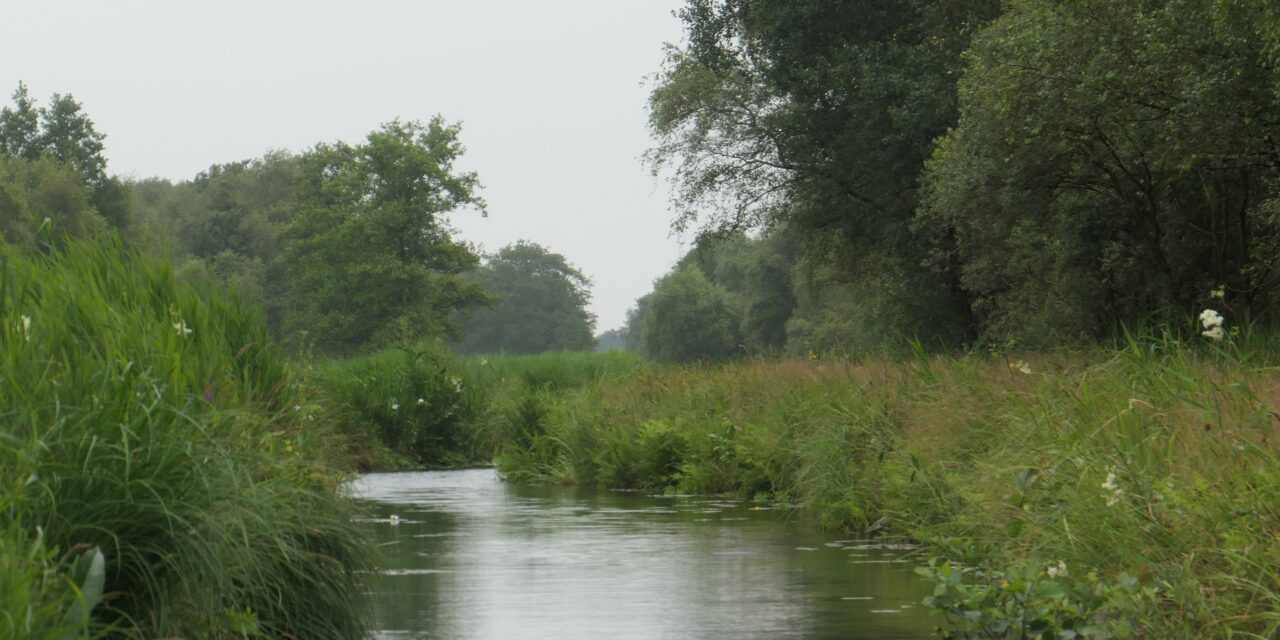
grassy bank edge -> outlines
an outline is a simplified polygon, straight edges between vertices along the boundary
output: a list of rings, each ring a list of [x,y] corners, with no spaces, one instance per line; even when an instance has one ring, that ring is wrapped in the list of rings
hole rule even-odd
[[[1274,344],[1254,336],[1217,346],[1165,336],[1132,337],[1117,350],[1093,349],[1012,357],[918,357],[903,362],[781,361],[684,368],[648,368],[549,396],[525,396],[523,411],[508,415],[497,452],[498,467],[508,479],[685,493],[730,493],[800,502],[821,524],[862,535],[925,542],[940,559],[923,571],[938,585],[930,604],[951,615],[957,637],[1274,637],[1280,627],[1280,466],[1276,449],[1280,378]]]

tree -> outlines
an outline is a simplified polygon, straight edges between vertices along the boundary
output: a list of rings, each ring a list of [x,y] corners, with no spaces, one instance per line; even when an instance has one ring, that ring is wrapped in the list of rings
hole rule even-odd
[[[0,153],[14,157],[30,160],[39,158],[44,149],[40,136],[39,123],[40,115],[39,110],[30,96],[25,83],[19,82],[18,88],[12,96],[14,104],[12,108],[7,106],[0,110]]]
[[[51,98],[49,106],[40,110],[41,120],[41,130],[38,140],[42,152],[70,165],[85,178],[87,183],[92,189],[106,180],[106,160],[103,154],[105,136],[97,131],[92,122],[82,111],[81,105],[70,95],[55,94]]]
[[[451,314],[487,300],[481,287],[458,276],[476,267],[479,258],[468,246],[454,240],[442,215],[469,207],[484,212],[484,202],[476,192],[480,185],[475,173],[456,173],[453,165],[463,150],[458,138],[459,128],[436,117],[428,123],[394,121],[369,134],[363,144],[320,144],[299,157],[299,177],[292,219],[285,233],[286,246],[278,263],[284,276],[284,329],[288,339],[308,341],[327,351],[346,352],[365,346],[432,336],[457,336],[458,327]]]
[[[1259,0],[1144,0],[1131,2],[1022,0],[976,37],[960,87],[962,117],[932,158],[918,227],[934,232],[938,260],[958,272],[987,339],[1036,346],[1104,335],[1120,324],[1176,320],[1210,300],[1208,292],[1224,284],[1239,313],[1258,317],[1280,294],[1280,223],[1272,207],[1280,184],[1280,96],[1273,88],[1277,73],[1275,39],[1264,29],[1278,19],[1273,7]]]
[[[688,362],[700,360],[717,360],[732,357],[739,348],[740,342],[739,326],[742,319],[732,310],[727,292],[710,282],[699,268],[692,267],[678,268],[657,282],[645,305],[643,340],[646,354],[659,361],[674,362]]]
[[[599,352],[620,351],[624,351],[628,350],[626,338],[626,328],[609,329],[596,336],[594,351]]]
[[[960,319],[937,325],[915,325],[912,332],[956,337],[954,327],[967,323],[967,299],[953,274],[936,275],[920,267],[927,249],[911,225],[918,202],[918,181],[935,139],[956,121],[955,75],[961,66],[961,53],[977,28],[1000,13],[996,0],[914,0],[892,3],[867,0],[690,0],[681,14],[689,45],[671,49],[650,100],[650,127],[659,143],[648,155],[656,171],[672,171],[678,229],[701,225],[702,233],[723,235],[748,228],[788,225],[810,252],[833,264],[829,272],[841,281],[870,289],[902,291],[939,306],[925,316]],[[867,311],[873,321],[894,317],[907,300],[877,298],[889,307]]]
[[[470,353],[501,352],[525,354],[556,350],[589,350],[594,344],[593,331],[596,318],[585,309],[590,300],[590,280],[563,257],[535,243],[520,241],[489,256],[477,274],[478,282],[497,299],[492,307],[477,310],[466,323],[459,349]]]
[[[0,155],[0,239],[16,244],[27,245],[35,244],[43,237],[39,230],[47,225],[48,237],[54,238],[87,236],[102,228],[102,222],[88,201],[88,195],[80,176],[70,167],[47,158],[38,159],[34,161]]]
[[[107,161],[104,155],[104,135],[98,132],[78,102],[70,95],[53,94],[48,107],[38,109],[30,97],[26,85],[21,82],[13,95],[14,106],[0,109],[0,153],[29,161],[47,157],[71,167],[79,174],[88,191],[88,197],[96,212],[114,228],[123,229],[128,225],[131,207],[130,193],[122,182],[106,173]]]

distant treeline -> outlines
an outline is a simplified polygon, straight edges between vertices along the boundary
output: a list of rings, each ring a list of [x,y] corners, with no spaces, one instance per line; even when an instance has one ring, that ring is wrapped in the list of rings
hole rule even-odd
[[[677,229],[698,231],[699,245],[639,303],[628,325],[629,342],[656,358],[682,360],[772,351],[875,350],[909,337],[928,345],[1039,348],[1095,340],[1136,325],[1186,326],[1199,310],[1216,302],[1231,326],[1275,322],[1280,271],[1280,6],[1266,0],[1016,0],[915,0],[887,4],[868,0],[690,0],[681,12],[686,44],[670,49],[650,99],[650,124],[657,141],[648,158],[674,185]]]
[[[651,167],[672,180],[675,229],[696,234],[696,246],[631,312],[627,327],[603,337],[668,362],[816,351],[869,352],[910,341],[933,347],[1046,348],[1107,338],[1127,326],[1187,327],[1198,310],[1214,304],[1232,327],[1274,324],[1280,276],[1280,8],[1266,0],[911,0],[889,4],[864,0],[690,0],[678,14],[685,27],[684,45],[670,47],[650,97]],[[262,302],[275,332],[289,345],[342,354],[434,336],[471,352],[590,348],[595,320],[585,311],[589,281],[560,255],[520,242],[482,260],[475,249],[455,239],[442,216],[467,209],[485,211],[477,176],[453,168],[462,149],[456,124],[391,121],[355,145],[341,142],[212,167],[189,181],[121,181],[106,175],[101,136],[71,97],[58,95],[39,109],[22,86],[0,116],[0,233],[10,242],[41,242],[42,226],[77,235],[112,226],[134,241],[173,256],[183,276],[225,279]]]
[[[184,280],[225,283],[265,308],[274,333],[289,347],[344,354],[432,337],[469,352],[533,353],[551,350],[590,350],[595,319],[587,311],[590,281],[562,256],[536,244],[521,241],[487,256],[455,238],[443,216],[465,210],[485,211],[477,175],[453,169],[462,151],[458,127],[436,118],[427,123],[391,121],[357,144],[321,143],[300,153],[274,152],[252,160],[213,165],[192,179],[175,183],[160,178],[126,181],[107,176],[102,135],[71,96],[55,94],[47,107],[39,107],[20,84],[11,105],[0,110],[0,239],[20,246],[45,245],[114,229],[131,243],[170,257]]]

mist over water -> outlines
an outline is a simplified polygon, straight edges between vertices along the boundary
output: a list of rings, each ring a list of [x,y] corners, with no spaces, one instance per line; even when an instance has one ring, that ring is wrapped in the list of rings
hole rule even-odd
[[[353,483],[354,493],[369,506],[368,530],[385,554],[385,567],[370,580],[376,637],[487,639],[510,638],[926,638],[937,622],[919,603],[930,587],[912,573],[919,560],[903,552],[818,533],[801,524],[788,522],[786,511],[758,504],[708,497],[662,497],[550,487],[520,487],[501,482],[493,470],[370,474]]]

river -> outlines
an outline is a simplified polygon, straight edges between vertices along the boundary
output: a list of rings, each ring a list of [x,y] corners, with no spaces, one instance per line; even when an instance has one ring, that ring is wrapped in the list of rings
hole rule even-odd
[[[919,602],[930,588],[912,572],[920,559],[903,550],[886,550],[864,542],[839,539],[788,520],[784,509],[711,497],[662,497],[557,487],[516,486],[502,482],[493,470],[366,474],[353,483],[354,494],[370,507],[365,525],[384,553],[385,567],[370,580],[376,638],[519,639],[854,639],[927,638],[937,622]]]

